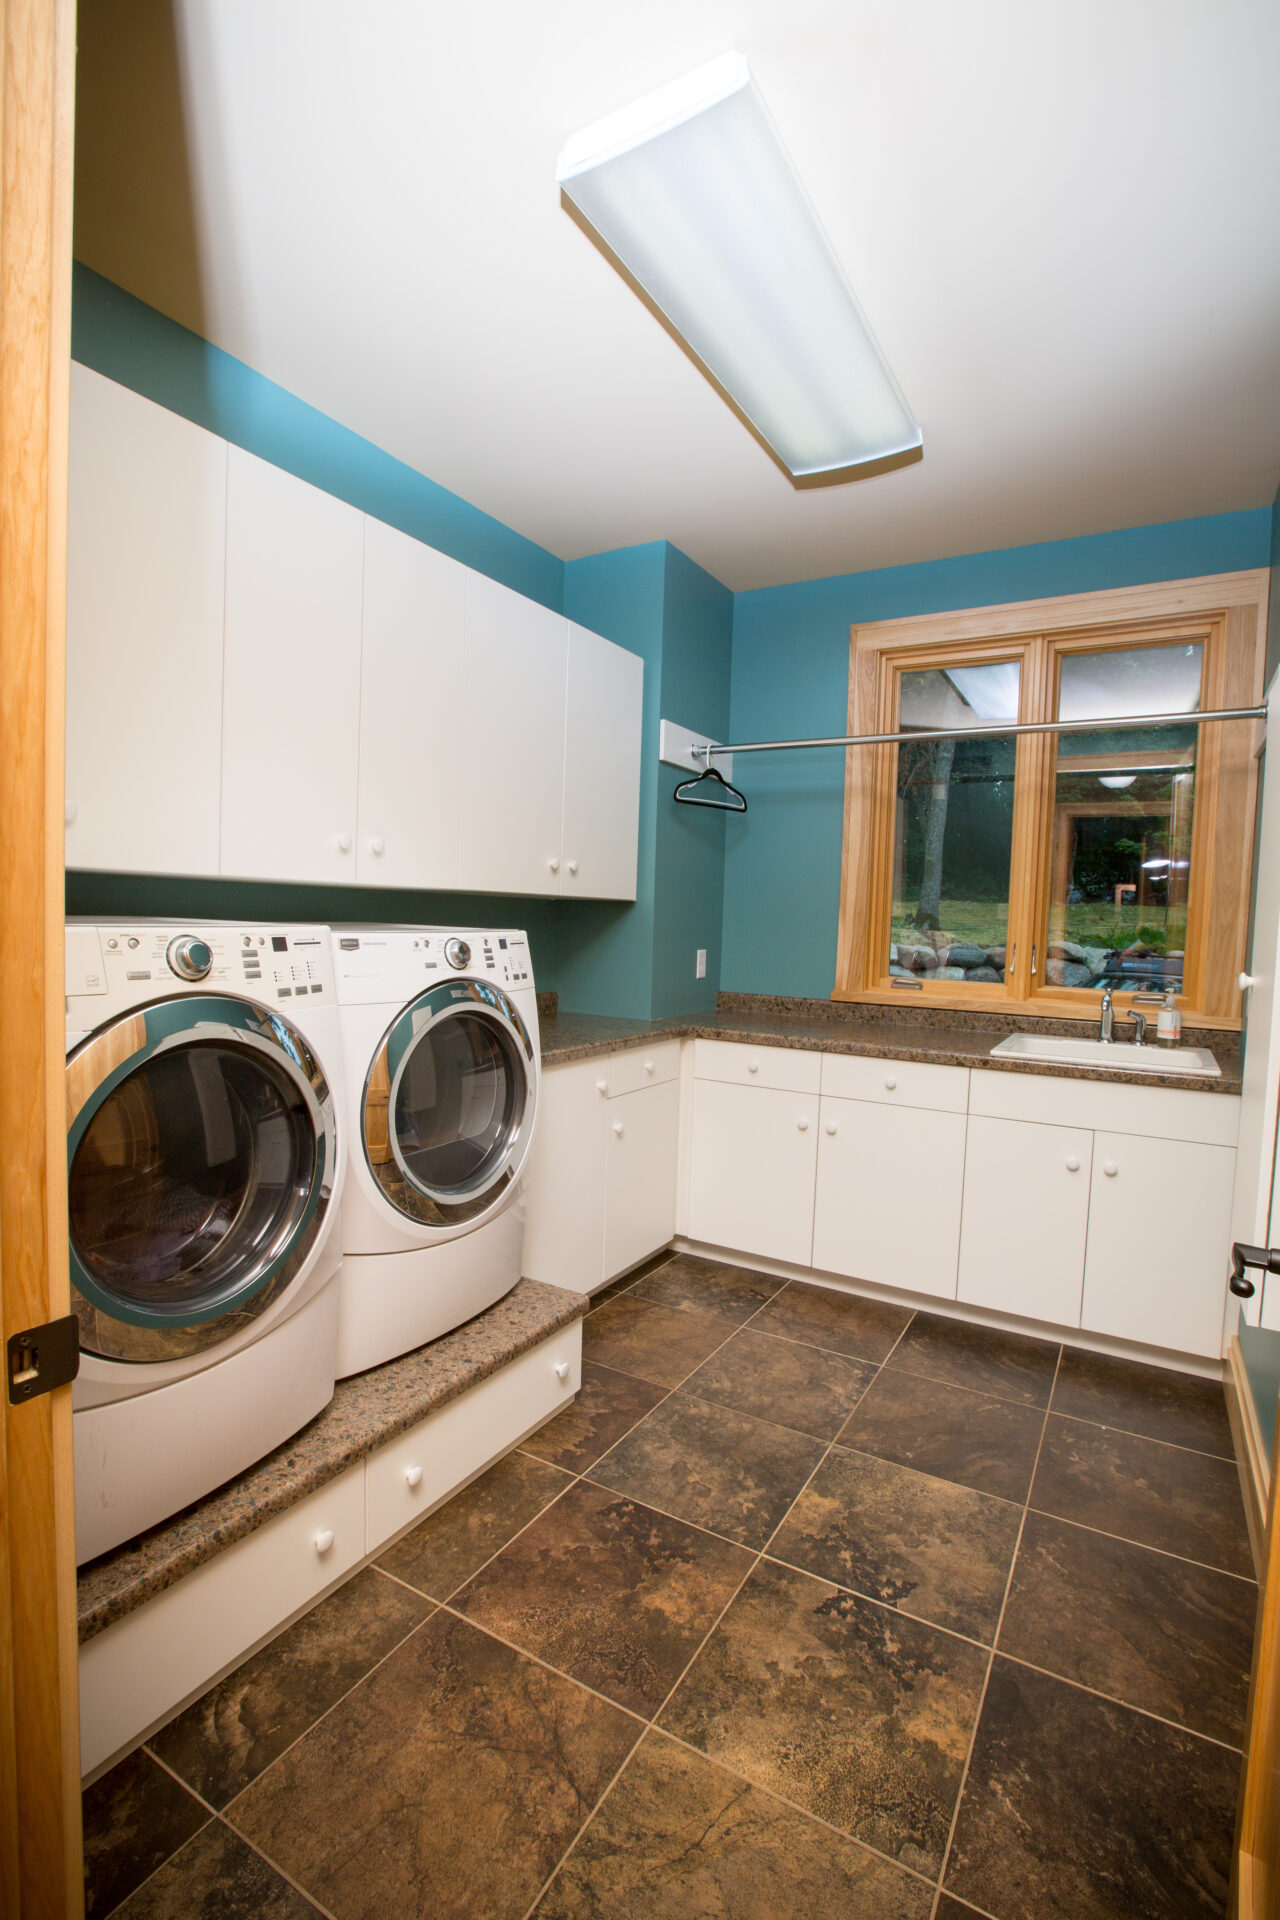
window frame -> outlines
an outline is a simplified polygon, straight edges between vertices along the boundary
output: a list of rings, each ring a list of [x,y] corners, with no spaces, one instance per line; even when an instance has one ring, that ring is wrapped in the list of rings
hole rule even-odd
[[[1019,722],[1055,717],[1060,660],[1067,654],[1196,640],[1202,644],[1201,710],[1253,705],[1261,702],[1269,576],[1260,570],[850,627],[849,734],[896,731],[899,675],[934,667],[1020,659]],[[927,979],[909,994],[891,985],[888,971],[898,750],[895,746],[849,749],[846,755],[844,835],[835,1000],[967,1012],[1000,1012],[1097,1022],[1098,990],[1045,985],[1043,964],[1049,922],[1057,737],[1018,735],[1007,935],[1012,964],[1003,983],[973,986]],[[1179,1001],[1187,1025],[1239,1028],[1242,1002],[1237,977],[1246,959],[1260,722],[1244,721],[1201,725],[1197,734],[1196,777],[1184,982]],[[1135,989],[1115,994],[1118,1011],[1131,1008]],[[1037,973],[1031,977],[1033,941],[1037,949]]]

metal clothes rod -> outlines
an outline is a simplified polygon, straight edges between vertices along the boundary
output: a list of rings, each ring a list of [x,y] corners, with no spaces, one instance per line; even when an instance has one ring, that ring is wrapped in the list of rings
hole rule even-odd
[[[690,750],[693,756],[703,758],[709,767],[714,756],[761,751],[778,751],[894,744],[956,738],[978,738],[1024,734],[1069,733],[1199,725],[1204,723],[1267,718],[1267,706],[1256,706],[1191,713],[987,725],[974,727],[915,730],[853,736],[694,746]]]

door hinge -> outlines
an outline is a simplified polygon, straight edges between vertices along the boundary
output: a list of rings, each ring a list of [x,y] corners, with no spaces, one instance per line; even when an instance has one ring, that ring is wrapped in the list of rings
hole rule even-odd
[[[7,1341],[9,1403],[20,1404],[73,1381],[78,1373],[80,1361],[78,1318],[73,1314],[55,1321],[15,1333]]]

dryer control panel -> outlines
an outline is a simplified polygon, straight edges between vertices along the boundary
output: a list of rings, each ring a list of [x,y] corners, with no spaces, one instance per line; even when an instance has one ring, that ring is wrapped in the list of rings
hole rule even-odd
[[[332,932],[333,958],[338,1001],[348,1004],[406,1003],[425,987],[445,977],[489,978],[510,992],[534,990],[528,939],[523,931],[443,927],[335,927]]]
[[[331,1005],[335,998],[329,931],[326,927],[252,923],[122,921],[94,922],[69,921],[66,930],[66,990],[69,1014],[75,1002],[85,1000],[83,1025],[92,1026],[126,1008],[176,993],[229,992],[287,1010],[298,1003]]]

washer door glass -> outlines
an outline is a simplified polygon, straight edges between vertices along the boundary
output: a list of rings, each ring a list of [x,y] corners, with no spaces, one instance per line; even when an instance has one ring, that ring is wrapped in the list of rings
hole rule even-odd
[[[267,1056],[221,1045],[196,1043],[153,1056],[118,1083],[97,1108],[74,1153],[68,1170],[71,1237],[75,1253],[97,1289],[124,1310],[147,1306],[186,1319],[228,1306],[291,1236],[308,1202],[316,1161],[315,1130],[298,1085]]]
[[[532,1106],[531,1046],[513,1006],[492,989],[464,998],[455,987],[446,996],[437,989],[400,1016],[381,1046],[365,1090],[365,1141],[368,1163],[385,1197],[404,1215],[423,1224],[445,1227],[472,1220],[492,1206],[518,1173],[528,1147]]]

